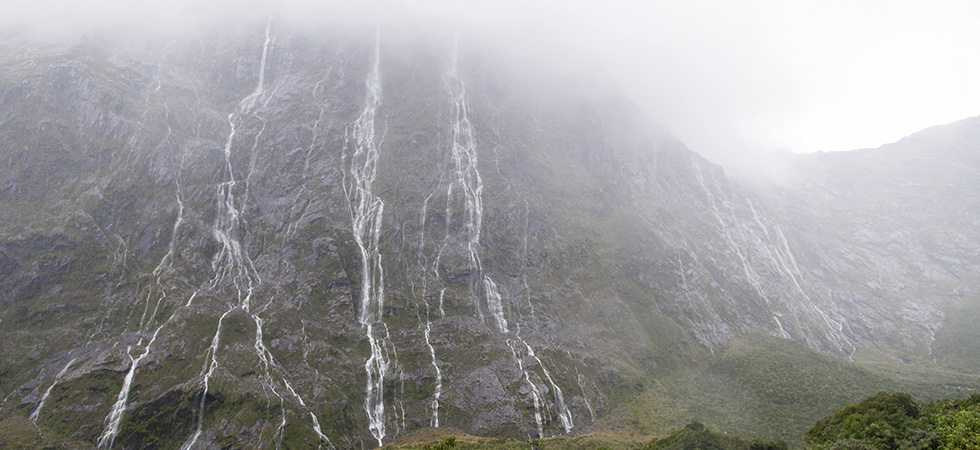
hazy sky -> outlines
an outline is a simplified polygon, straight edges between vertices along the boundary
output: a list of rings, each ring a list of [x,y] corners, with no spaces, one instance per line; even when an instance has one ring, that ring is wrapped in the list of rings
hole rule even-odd
[[[607,74],[617,78],[638,102],[695,150],[719,160],[778,149],[802,152],[844,150],[879,146],[924,128],[980,114],[980,1],[903,1],[899,0],[745,1],[701,0],[671,1],[615,1],[495,2],[499,7],[480,12],[493,27],[502,23],[532,40],[549,40],[556,35],[565,49],[590,55]]]
[[[703,0],[664,1],[502,0],[338,1],[184,0],[6,0],[0,26],[29,24],[54,29],[88,29],[121,24],[158,24],[161,28],[202,23],[227,14],[243,15],[273,11],[310,20],[321,17],[369,16],[380,10],[434,28],[461,28],[526,53],[536,53],[574,69],[591,68],[598,76],[613,79],[660,122],[696,150],[720,162],[777,149],[797,151],[842,150],[875,146],[898,139],[922,128],[980,114],[980,1],[823,0],[819,1]]]
[[[980,114],[980,1],[928,1],[872,0],[792,2],[788,1],[758,1],[736,2],[699,0],[660,5],[655,2],[622,2],[622,8],[605,9],[605,22],[623,24],[608,32],[611,41],[624,42],[623,53],[615,57],[636,70],[617,71],[639,86],[647,80],[653,85],[674,87],[663,91],[652,87],[639,93],[641,101],[685,140],[696,147],[753,146],[801,151],[840,150],[877,146],[929,126]],[[657,105],[672,105],[674,112]]]

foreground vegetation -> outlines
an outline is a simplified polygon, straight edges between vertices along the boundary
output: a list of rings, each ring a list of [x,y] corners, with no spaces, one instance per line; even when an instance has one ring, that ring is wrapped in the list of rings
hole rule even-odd
[[[915,402],[910,395],[903,393],[880,393],[855,405],[846,407],[819,421],[806,435],[807,447],[817,450],[846,449],[850,450],[907,449],[980,450],[980,394],[974,394],[964,399],[927,402]]]
[[[725,351],[716,355],[703,369],[651,379],[641,394],[622,407],[607,413],[591,429],[631,437],[636,441],[648,440],[653,436],[664,436],[696,419],[711,429],[727,434],[783,440],[792,448],[804,448],[804,435],[817,421],[845,405],[860,401],[881,391],[906,392],[921,400],[962,397],[980,389],[980,377],[929,364],[909,365],[881,362],[854,362],[814,352],[799,344],[767,336],[743,336],[735,339]]]
[[[475,449],[539,449],[543,450],[608,449],[672,450],[676,449],[733,450],[796,449],[838,450],[893,449],[980,450],[980,395],[971,392],[980,392],[980,377],[937,366],[918,366],[877,363],[856,363],[813,352],[798,344],[766,336],[742,336],[697,370],[679,370],[649,380],[634,399],[603,415],[596,423],[576,423],[576,435],[534,440],[476,437],[454,428],[420,429],[388,445],[392,448],[420,450]],[[35,426],[23,415],[0,420],[0,448],[91,448],[85,439],[71,438],[57,426],[63,422],[54,420]],[[236,417],[248,414],[272,414],[259,409],[264,403],[246,399],[224,398],[212,402],[223,417]],[[161,428],[179,426],[179,422],[166,418],[180,412],[180,408],[146,408],[161,420],[140,421]],[[148,435],[143,441],[163,449],[174,445],[162,434],[123,423],[128,432]],[[304,443],[283,442],[286,448],[305,448]],[[910,394],[875,394],[882,391],[906,392]]]
[[[818,421],[805,435],[806,448],[812,450],[980,450],[980,394],[974,394],[964,399],[917,402],[908,394],[882,392],[853,405],[847,406]],[[573,438],[556,438],[526,442],[511,440],[449,435],[427,442],[418,438],[392,446],[392,448],[423,450],[484,449],[601,449],[624,448],[647,450],[785,450],[791,447],[781,440],[747,439],[710,430],[701,423],[695,421],[660,438],[655,438],[645,444],[632,443],[607,436],[607,441],[596,435]]]
[[[509,448],[518,449],[706,449],[729,450],[778,448],[849,449],[949,449],[980,450],[980,444],[967,444],[970,435],[979,440],[970,420],[975,420],[975,397],[958,400],[935,400],[945,398],[960,398],[980,389],[980,379],[974,375],[938,366],[919,365],[915,367],[886,362],[856,363],[818,353],[792,342],[765,336],[741,336],[700,370],[652,379],[638,397],[621,408],[610,412],[580,435],[529,441],[479,438],[450,430],[420,432],[396,443],[394,447],[423,450],[448,448],[471,449]],[[916,405],[918,413],[908,420],[914,427],[873,420],[877,415],[853,415],[854,408],[867,413],[881,396],[901,396]],[[857,430],[866,429],[870,436],[886,436],[885,441],[866,441]],[[882,391],[905,392],[910,394],[875,394]],[[750,436],[756,439],[742,439],[735,436]],[[922,446],[901,446],[914,442]],[[966,436],[966,441],[951,436]]]

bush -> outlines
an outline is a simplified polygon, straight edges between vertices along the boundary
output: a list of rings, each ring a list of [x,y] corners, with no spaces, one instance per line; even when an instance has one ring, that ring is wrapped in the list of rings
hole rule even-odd
[[[837,448],[845,443],[852,448],[859,443],[868,445],[875,449],[896,449],[906,445],[913,445],[913,448],[928,448],[928,444],[919,441],[929,437],[929,433],[922,433],[926,428],[920,419],[920,408],[907,393],[886,393],[882,392],[859,403],[842,409],[828,417],[820,420],[806,435],[807,443],[817,448]]]
[[[433,445],[427,445],[422,448],[425,450],[449,450],[457,448],[456,437],[454,436],[450,436],[445,438],[437,444]]]
[[[699,421],[694,421],[686,425],[683,429],[677,430],[660,440],[655,439],[645,446],[643,450],[785,450],[789,447],[785,442],[769,440],[767,441],[759,440],[748,442],[738,438],[711,431]]]
[[[848,406],[821,420],[806,435],[808,448],[817,449],[852,450],[905,449],[976,450],[980,450],[980,393],[960,400],[942,400],[929,403],[917,403],[906,393],[880,393],[855,405]]]
[[[980,404],[956,410],[937,414],[935,418],[936,430],[943,450],[980,450]]]
[[[788,450],[788,444],[780,440],[754,440],[750,443],[749,450]]]

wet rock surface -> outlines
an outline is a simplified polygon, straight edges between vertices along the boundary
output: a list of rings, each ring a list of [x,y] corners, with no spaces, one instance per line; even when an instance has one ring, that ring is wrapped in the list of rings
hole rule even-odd
[[[765,191],[739,184],[646,119],[637,107],[588,85],[525,80],[494,68],[496,57],[464,42],[400,40],[397,33],[314,34],[280,28],[273,22],[206,40],[180,40],[158,48],[111,48],[100,42],[61,47],[16,41],[0,47],[0,163],[0,416],[26,416],[65,439],[108,447],[262,447],[275,445],[365,447],[438,422],[473,433],[530,438],[579,431],[629,396],[644,377],[696,364],[740,334],[752,332],[784,337],[845,359],[881,355],[904,361],[928,360],[949,291],[975,289],[980,271],[979,123],[976,118],[923,132],[882,149],[800,156],[795,182]]]

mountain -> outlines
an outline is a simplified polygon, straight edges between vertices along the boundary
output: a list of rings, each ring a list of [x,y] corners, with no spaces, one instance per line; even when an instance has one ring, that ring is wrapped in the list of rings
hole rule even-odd
[[[980,116],[947,125],[931,128],[877,149],[800,156],[790,194],[778,199],[794,228],[810,239],[809,243],[799,243],[801,250],[819,255],[828,273],[852,278],[850,294],[854,308],[863,308],[870,298],[888,299],[899,315],[911,320],[862,321],[864,340],[899,339],[880,343],[879,347],[902,347],[908,350],[905,360],[934,357],[932,346],[936,333],[945,324],[943,311],[948,305],[961,303],[976,291],[976,276],[980,271],[977,261],[978,221],[975,212],[980,204],[974,194],[980,186],[974,174],[980,167],[978,144],[980,137]],[[877,332],[883,328],[905,328],[905,333]]]
[[[535,438],[601,430],[651,392],[651,380],[670,380],[717,369],[740,336],[767,335],[843,365],[948,366],[971,352],[970,330],[943,311],[976,306],[980,251],[977,183],[980,118],[921,132],[882,149],[793,157],[794,181],[767,190],[740,184],[649,120],[622,95],[568,75],[515,68],[504,56],[470,42],[388,28],[310,31],[272,22],[173,40],[165,45],[95,39],[63,44],[18,37],[2,43],[0,88],[0,283],[0,430],[11,436],[34,435],[47,444],[102,448],[373,447],[426,427],[451,427],[476,435]],[[974,377],[949,375],[963,382],[948,389],[980,385]]]

